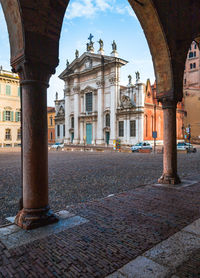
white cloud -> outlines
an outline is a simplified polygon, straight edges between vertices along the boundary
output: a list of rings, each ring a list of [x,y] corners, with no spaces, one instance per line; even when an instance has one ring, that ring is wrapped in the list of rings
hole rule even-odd
[[[66,18],[68,19],[79,18],[77,17],[93,18],[97,13],[101,12],[105,12],[109,10],[113,12],[113,13],[117,13],[123,15],[128,15],[133,17],[136,18],[136,16],[130,5],[121,6],[117,6],[116,1],[114,0],[72,0],[74,1],[70,1],[70,3],[66,12]]]

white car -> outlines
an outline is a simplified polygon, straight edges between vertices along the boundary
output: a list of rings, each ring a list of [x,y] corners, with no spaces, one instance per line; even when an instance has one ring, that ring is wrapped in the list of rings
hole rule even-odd
[[[140,142],[136,144],[131,147],[132,152],[137,152],[141,149],[147,149],[152,150],[152,145],[151,147],[150,143],[146,142]]]
[[[51,146],[51,148],[56,149],[63,148],[64,147],[64,143],[57,143],[59,142],[55,143],[55,144]]]
[[[183,142],[179,142],[177,145],[177,150],[187,150],[187,152],[194,152],[195,153],[197,151],[196,148],[194,148],[192,144]]]

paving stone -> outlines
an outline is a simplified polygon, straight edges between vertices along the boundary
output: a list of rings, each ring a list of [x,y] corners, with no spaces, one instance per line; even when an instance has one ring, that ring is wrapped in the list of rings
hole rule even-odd
[[[190,255],[196,250],[200,249],[200,238],[194,235],[184,232],[178,232],[172,236],[168,239],[155,246],[151,249],[144,253],[144,257],[145,256],[153,260],[162,265],[164,265],[174,269],[178,266],[184,261],[189,258],[189,254]]]
[[[190,225],[188,225],[188,226],[184,228],[184,231],[196,234],[196,235],[200,236],[200,219],[198,219]]]

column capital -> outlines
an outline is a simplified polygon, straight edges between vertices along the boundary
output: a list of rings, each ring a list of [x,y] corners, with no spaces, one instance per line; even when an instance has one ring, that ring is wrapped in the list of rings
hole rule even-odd
[[[99,89],[104,87],[105,85],[105,81],[101,80],[98,80],[96,83],[96,84],[98,88]]]
[[[51,75],[55,73],[55,67],[53,66],[48,65],[38,61],[34,61],[26,59],[24,58],[26,57],[20,57],[22,58],[12,64],[12,71],[18,73],[18,74],[20,78],[20,83],[23,85],[33,83],[40,83],[40,85],[43,85],[47,87],[49,86],[49,80],[51,76]]]
[[[162,108],[165,109],[172,109],[176,108],[178,101],[174,99],[163,98],[158,100],[162,103]]]
[[[111,85],[117,85],[119,81],[119,78],[118,78],[114,76],[110,78],[109,77],[109,81]]]

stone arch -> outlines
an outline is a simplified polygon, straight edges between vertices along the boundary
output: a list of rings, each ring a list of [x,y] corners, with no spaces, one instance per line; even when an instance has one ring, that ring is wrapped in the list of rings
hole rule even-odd
[[[11,64],[14,59],[16,59],[24,54],[24,44],[23,27],[20,9],[19,2],[16,0],[1,0],[1,3],[5,18],[7,24],[7,28],[9,35],[10,48],[11,58]]]

